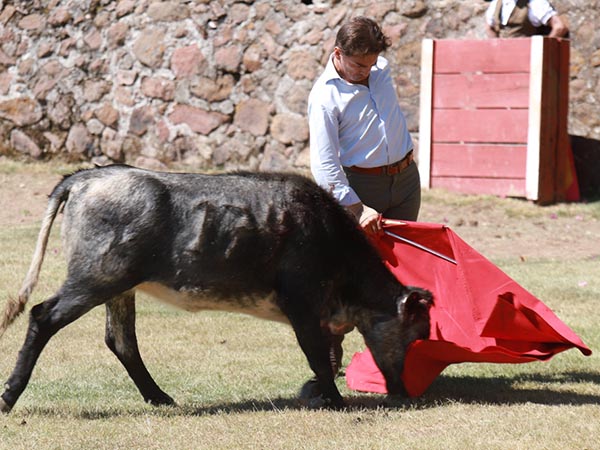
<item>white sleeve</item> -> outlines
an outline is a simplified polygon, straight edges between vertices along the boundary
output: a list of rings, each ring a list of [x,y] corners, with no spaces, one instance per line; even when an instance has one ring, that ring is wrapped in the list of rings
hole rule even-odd
[[[348,206],[360,202],[359,197],[350,186],[340,161],[339,152],[339,144],[337,119],[330,114],[321,104],[311,105],[309,100],[309,109],[308,113],[310,136],[310,152],[311,172],[317,184],[332,193],[335,198],[344,206]]]
[[[492,0],[485,14],[485,19],[487,24],[493,27],[495,25],[494,20],[494,15],[496,7],[497,1],[499,0]]]
[[[551,17],[557,15],[557,12],[549,2],[548,0],[530,0],[529,3],[528,17],[533,26],[538,27],[547,24]]]

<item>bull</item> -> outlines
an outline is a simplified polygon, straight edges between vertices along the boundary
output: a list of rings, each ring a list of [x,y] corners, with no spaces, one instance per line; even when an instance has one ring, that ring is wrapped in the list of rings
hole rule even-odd
[[[135,327],[135,291],[143,291],[160,300],[189,311],[220,310],[239,312],[290,324],[316,378],[316,386],[326,407],[341,408],[345,404],[336,386],[329,355],[333,335],[358,328],[385,378],[390,395],[405,395],[401,377],[406,349],[415,340],[429,337],[429,310],[434,300],[427,290],[402,285],[386,268],[374,247],[350,215],[326,192],[306,177],[291,174],[257,173],[200,174],[153,172],[121,164],[78,171],[61,179],[50,195],[30,267],[17,298],[9,299],[0,327],[0,336],[23,310],[38,280],[53,221],[63,206],[62,240],[67,261],[67,278],[55,294],[31,308],[26,338],[0,400],[0,411],[9,412],[25,389],[40,353],[54,334],[95,307],[104,304],[106,309],[105,342],[123,365],[146,402],[156,405],[171,405],[175,401],[156,384],[146,368],[138,348]]]

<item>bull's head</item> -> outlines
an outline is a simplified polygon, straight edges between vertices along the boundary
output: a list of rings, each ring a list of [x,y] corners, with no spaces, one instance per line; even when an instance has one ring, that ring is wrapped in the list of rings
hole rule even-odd
[[[430,332],[430,316],[429,312],[434,303],[432,294],[428,291],[420,288],[412,287],[407,287],[407,293],[397,301],[398,316],[407,332],[414,334],[412,341],[418,339],[428,339]]]
[[[387,391],[391,395],[407,395],[401,377],[404,367],[404,361],[407,349],[412,342],[419,339],[428,339],[430,332],[430,309],[433,304],[433,295],[428,291],[413,287],[406,287],[403,295],[397,299],[397,317],[381,317],[373,323],[371,329],[363,333],[365,341],[371,352],[376,363],[386,380]]]

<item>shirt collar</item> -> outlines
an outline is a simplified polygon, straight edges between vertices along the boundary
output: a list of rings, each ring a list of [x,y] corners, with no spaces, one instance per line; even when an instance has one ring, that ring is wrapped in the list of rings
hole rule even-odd
[[[325,82],[326,83],[332,80],[340,80],[346,82],[341,77],[337,71],[333,62],[333,52],[329,57],[328,62],[326,66],[322,75]],[[373,76],[375,72],[379,71],[382,66],[382,61],[384,61],[383,57],[380,54],[377,59],[376,63],[371,69],[370,77]]]
[[[328,62],[323,73],[325,83],[326,82],[336,79],[342,80],[342,79],[337,71],[333,62],[333,52],[329,57]]]

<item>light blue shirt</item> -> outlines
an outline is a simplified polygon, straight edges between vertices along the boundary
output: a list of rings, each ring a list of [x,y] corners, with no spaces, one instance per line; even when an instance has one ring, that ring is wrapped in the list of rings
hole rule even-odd
[[[392,164],[404,158],[413,147],[412,140],[407,128],[405,117],[400,109],[391,77],[388,61],[384,57],[379,56],[369,75],[369,86],[349,83],[341,78],[335,68],[331,56],[324,71],[311,90],[308,101],[308,114],[310,134],[310,147],[311,171],[316,182],[332,193],[341,204],[347,206],[361,201],[349,184],[342,167],[358,166],[368,168]]]

